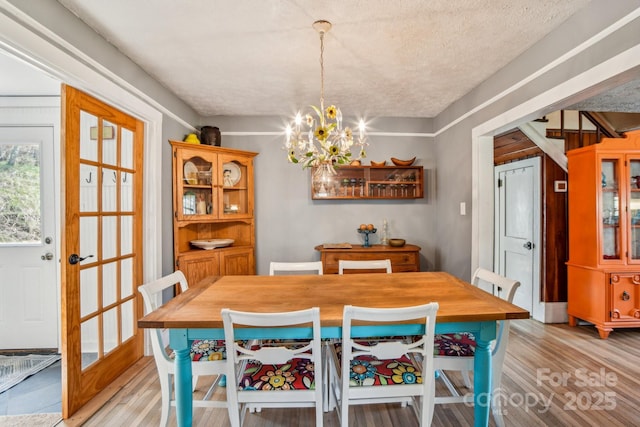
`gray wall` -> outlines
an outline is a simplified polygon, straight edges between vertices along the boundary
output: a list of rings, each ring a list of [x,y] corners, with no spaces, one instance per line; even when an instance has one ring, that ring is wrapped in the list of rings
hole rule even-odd
[[[157,196],[161,198],[162,213],[162,274],[165,275],[171,273],[175,270],[174,264],[173,247],[173,210],[172,187],[173,183],[172,174],[172,150],[168,140],[173,139],[181,140],[184,135],[191,132],[175,121],[163,116],[163,125],[162,130],[163,140],[161,145],[162,149],[162,169],[161,188],[164,190]]]
[[[258,274],[268,274],[269,261],[305,261],[319,259],[319,253],[314,250],[315,246],[324,243],[348,242],[356,244],[362,243],[361,235],[355,231],[360,223],[371,223],[379,227],[379,232],[371,238],[371,243],[379,243],[383,218],[388,220],[390,237],[406,238],[407,242],[421,247],[421,270],[434,270],[435,200],[433,196],[435,159],[432,138],[421,136],[370,136],[367,158],[362,161],[367,166],[370,160],[379,161],[394,157],[402,159],[417,157],[415,164],[425,167],[426,185],[426,195],[424,199],[407,201],[369,200],[363,201],[311,200],[310,171],[287,162],[286,152],[282,147],[284,139],[283,129],[273,126],[280,126],[285,118],[277,117],[210,117],[202,120],[202,124],[218,126],[222,133],[222,146],[254,151],[260,154],[255,158],[256,196],[256,249]],[[374,125],[376,132],[427,133],[431,131],[431,120],[378,118]],[[282,135],[225,135],[225,132],[242,133],[257,132],[268,133],[278,132]]]

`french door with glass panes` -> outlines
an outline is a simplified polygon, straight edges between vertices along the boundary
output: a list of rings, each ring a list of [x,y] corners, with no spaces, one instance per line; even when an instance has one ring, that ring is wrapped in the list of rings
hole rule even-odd
[[[71,87],[63,85],[63,177],[62,272],[62,281],[63,417],[66,419],[143,355],[143,334],[137,332],[136,321],[143,311],[136,290],[142,279],[142,200],[143,126],[142,122]]]

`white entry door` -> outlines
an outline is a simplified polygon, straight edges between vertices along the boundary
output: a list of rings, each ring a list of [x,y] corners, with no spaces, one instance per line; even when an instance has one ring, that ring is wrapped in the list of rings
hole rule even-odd
[[[58,315],[56,265],[58,261],[55,238],[54,177],[54,128],[50,126],[0,126],[0,349],[58,348]]]
[[[520,281],[521,285],[515,294],[514,303],[533,314],[540,301],[540,165],[540,159],[538,157],[497,166],[495,170],[496,193],[495,202],[496,222],[495,226],[496,234],[496,271],[509,278]]]

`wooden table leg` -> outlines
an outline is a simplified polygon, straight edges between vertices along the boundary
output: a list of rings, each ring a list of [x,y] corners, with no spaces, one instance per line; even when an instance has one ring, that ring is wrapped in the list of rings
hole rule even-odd
[[[192,395],[193,391],[192,386],[192,370],[189,344],[186,338],[186,330],[173,330],[169,333],[172,335],[172,345],[174,345],[175,359],[175,377],[176,417],[178,427],[192,427],[193,406]],[[175,347],[177,342],[176,335],[179,338],[180,348]]]

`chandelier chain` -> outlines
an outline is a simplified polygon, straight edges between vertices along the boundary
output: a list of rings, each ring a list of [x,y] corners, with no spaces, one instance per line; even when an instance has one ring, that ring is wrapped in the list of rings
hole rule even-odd
[[[323,61],[324,49],[324,37],[325,33],[321,31],[320,36],[320,60],[321,82],[320,105],[321,112],[322,111],[324,110],[324,65]]]
[[[356,136],[350,126],[343,126],[343,118],[341,110],[334,105],[330,105],[325,108],[324,89],[324,36],[331,28],[331,23],[324,20],[318,20],[313,23],[313,28],[319,33],[320,39],[320,108],[311,104],[312,113],[304,115],[298,112],[291,124],[287,125],[285,132],[286,138],[284,145],[289,162],[302,164],[303,168],[323,166],[322,170],[335,174],[335,166],[349,164],[366,156],[365,148],[368,144],[365,132],[365,123],[362,118],[358,125],[358,132]]]

